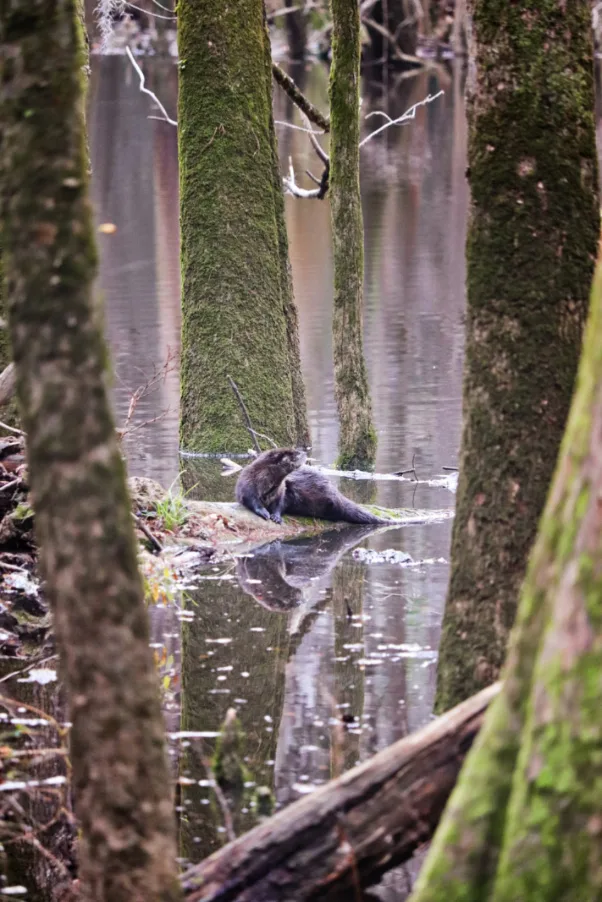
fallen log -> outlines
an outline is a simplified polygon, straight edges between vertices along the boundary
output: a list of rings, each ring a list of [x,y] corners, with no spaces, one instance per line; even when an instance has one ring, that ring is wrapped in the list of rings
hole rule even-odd
[[[387,871],[410,858],[416,849],[431,838],[465,757],[480,728],[487,707],[499,691],[499,683],[480,692],[415,733],[403,739],[308,796],[306,796],[184,873],[182,879],[187,902],[302,902],[320,898],[353,900],[358,889],[374,883]]]

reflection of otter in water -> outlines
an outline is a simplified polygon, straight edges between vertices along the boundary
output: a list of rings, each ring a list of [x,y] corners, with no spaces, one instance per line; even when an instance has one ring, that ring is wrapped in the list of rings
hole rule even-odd
[[[283,514],[366,525],[377,525],[395,522],[375,516],[340,493],[325,476],[312,468],[304,466],[306,458],[305,452],[297,449],[273,449],[262,453],[240,473],[236,487],[236,500],[264,519],[281,523]]]
[[[368,527],[326,532],[318,536],[300,538],[285,542],[278,540],[264,545],[238,560],[237,575],[241,588],[263,606],[273,611],[291,611],[300,605],[304,599],[304,589],[319,600],[322,578],[329,575],[343,555],[372,533],[373,528]]]

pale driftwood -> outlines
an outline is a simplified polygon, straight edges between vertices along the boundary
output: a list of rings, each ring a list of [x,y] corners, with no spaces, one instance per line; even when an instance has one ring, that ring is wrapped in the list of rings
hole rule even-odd
[[[4,405],[11,400],[15,392],[15,384],[14,365],[11,361],[0,374],[0,407]]]
[[[309,796],[302,799],[186,872],[182,878],[187,902],[302,902],[327,895],[329,899],[354,899],[354,891],[377,881],[384,872],[409,859],[417,848],[430,839],[453,787],[466,754],[480,728],[487,707],[500,690],[498,683],[480,692],[413,735],[408,736]]]

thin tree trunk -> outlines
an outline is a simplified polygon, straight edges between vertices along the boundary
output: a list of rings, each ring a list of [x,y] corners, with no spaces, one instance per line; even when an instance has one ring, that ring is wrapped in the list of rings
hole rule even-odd
[[[294,61],[304,60],[307,46],[307,16],[305,9],[301,8],[284,16],[288,42],[290,58]],[[298,5],[298,0],[285,0],[285,7],[288,8]]]
[[[452,543],[452,570],[440,649],[437,708],[442,711],[496,679],[502,666],[528,556],[560,446],[575,379],[599,230],[590,5],[584,0],[567,5],[563,0],[546,0],[525,10],[522,5],[476,0],[473,4],[477,83],[470,105],[469,164],[472,204],[467,246],[467,333],[463,399],[464,419],[457,504]]]
[[[276,153],[271,104],[271,58],[262,0],[243,0],[238,4],[189,0],[179,7],[178,19],[180,58],[179,137],[180,164],[183,302],[181,435],[184,446],[202,451],[241,451],[249,447],[249,437],[227,377],[231,375],[241,391],[255,429],[271,436],[280,445],[306,442],[307,424],[298,353],[298,338],[288,261],[281,182],[275,168]]]
[[[76,809],[81,829],[80,874],[83,897],[98,902],[178,900],[180,893],[176,878],[174,820],[156,675],[149,646],[149,632],[124,473],[107,394],[107,354],[91,296],[96,263],[92,218],[87,199],[88,172],[82,98],[83,37],[75,0],[14,0],[0,17],[0,117],[2,122],[0,215],[3,223],[7,297],[18,396],[28,440],[28,459],[42,571],[51,605],[70,706],[70,756]]]
[[[331,0],[333,22],[332,43],[332,65],[330,77],[331,139],[330,197],[331,201],[334,265],[334,293],[333,344],[335,379],[335,392],[340,424],[339,447],[339,465],[344,468],[372,467],[376,452],[376,435],[372,422],[371,404],[363,348],[363,277],[364,273],[363,226],[359,179],[359,143],[360,27],[359,8],[356,0]]]

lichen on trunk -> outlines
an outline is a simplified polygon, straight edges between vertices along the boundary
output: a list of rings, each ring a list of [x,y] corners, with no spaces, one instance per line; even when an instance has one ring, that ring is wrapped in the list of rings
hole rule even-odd
[[[51,606],[70,708],[70,757],[75,804],[81,833],[79,854],[82,897],[102,902],[177,900],[180,895],[176,867],[173,811],[156,674],[149,645],[149,633],[123,464],[108,400],[107,353],[92,296],[97,260],[88,198],[88,171],[82,97],[83,38],[76,0],[13,0],[0,16],[0,114],[3,138],[0,148],[0,216],[3,231],[6,296],[20,407],[27,438],[29,473],[42,572]]]
[[[469,106],[469,172],[472,200],[467,246],[467,304],[462,443],[456,517],[453,530],[451,576],[440,649],[437,708],[444,711],[496,679],[502,666],[526,564],[555,464],[574,385],[596,251],[599,222],[594,121],[594,93],[590,6],[585,0],[567,5],[561,0],[508,4],[492,0],[474,0],[472,7],[476,58],[476,80]]]
[[[338,465],[343,468],[373,467],[376,450],[376,436],[372,422],[371,404],[363,350],[363,278],[364,272],[363,227],[359,179],[359,139],[360,26],[359,9],[356,0],[331,0],[333,22],[332,41],[332,64],[330,76],[331,142],[330,196],[332,219],[334,270],[333,346],[335,379],[335,391],[340,427]]]
[[[189,0],[179,8],[178,25],[180,60],[179,133],[183,301],[181,431],[183,446],[200,451],[240,451],[249,448],[249,436],[227,378],[229,374],[240,388],[254,427],[283,445],[307,442],[305,402],[299,363],[297,327],[288,262],[281,183],[276,174],[275,136],[271,108],[271,58],[262,0],[244,0],[237,4]]]

